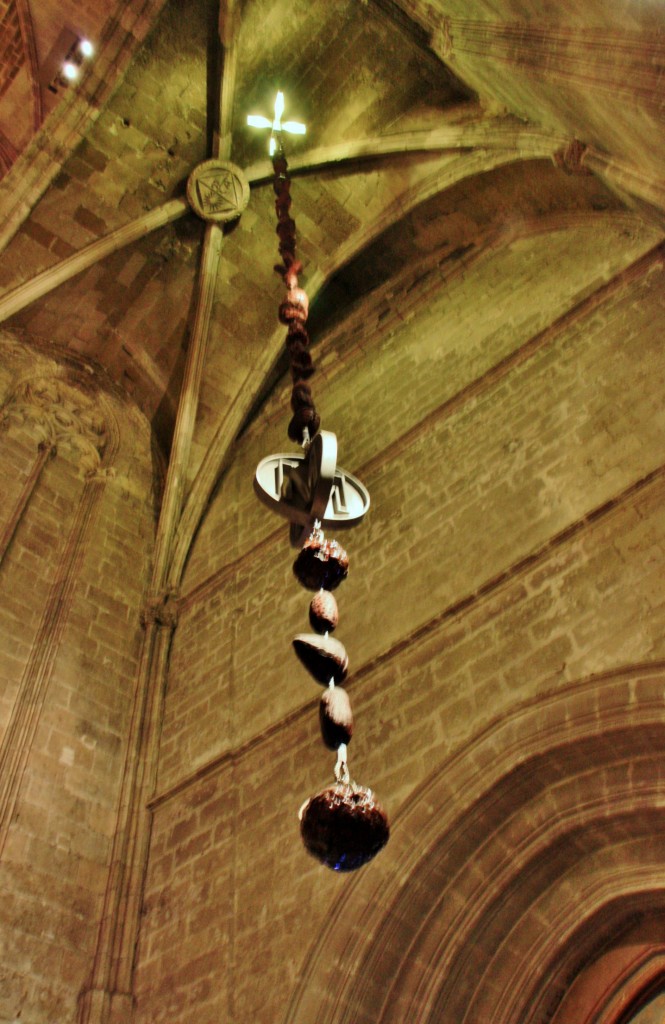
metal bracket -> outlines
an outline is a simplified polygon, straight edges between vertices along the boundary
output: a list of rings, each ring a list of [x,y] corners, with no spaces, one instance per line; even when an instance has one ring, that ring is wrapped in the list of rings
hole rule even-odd
[[[271,510],[289,520],[291,524],[291,542],[294,547],[302,546],[317,519],[324,525],[351,526],[359,522],[369,509],[370,501],[369,493],[362,483],[350,474],[336,466],[337,440],[335,433],[320,430],[303,453],[286,453],[271,455],[261,460],[256,470],[254,484],[257,495]]]

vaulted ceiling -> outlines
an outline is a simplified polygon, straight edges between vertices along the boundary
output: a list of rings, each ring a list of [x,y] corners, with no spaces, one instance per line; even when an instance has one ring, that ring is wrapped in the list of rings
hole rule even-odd
[[[32,344],[84,363],[129,394],[153,424],[157,445],[168,458],[190,345],[197,343],[206,286],[211,305],[183,491],[192,506],[190,535],[239,430],[262,409],[280,375],[283,331],[275,326],[281,284],[272,269],[277,245],[265,138],[245,125],[248,112],[270,114],[277,87],[287,94],[287,116],[307,123],[308,134],[287,143],[304,284],[314,302],[311,321],[314,344],[367,294],[380,299],[391,281],[404,292],[433,271],[442,275],[468,253],[490,252],[530,233],[560,237],[591,220],[596,226],[587,243],[572,235],[558,250],[562,281],[582,281],[587,245],[606,251],[608,275],[658,242],[665,230],[664,23],[662,0],[591,0],[583,5],[556,0],[290,0],[189,0],[118,0],[114,3],[5,0],[0,11],[0,160],[5,172],[0,185],[0,313],[5,327]],[[214,260],[205,248],[206,227],[190,209],[185,196],[187,178],[196,165],[214,155],[234,161],[253,185],[250,204],[238,223],[227,228]],[[64,47],[84,36],[95,42],[96,52],[76,84],[50,89]],[[556,303],[543,296],[542,323],[557,314]],[[621,212],[626,247],[616,244],[617,216]]]
[[[334,930],[325,922],[297,979],[282,955],[243,978],[246,1019],[336,1020],[415,1020],[456,1019],[501,1021],[555,1019],[543,1001],[586,967],[602,972],[618,928],[639,929],[630,914],[644,903],[660,946],[662,679],[662,533],[651,532],[663,474],[658,308],[665,251],[665,0],[77,0],[0,0],[0,347],[14,388],[51,357],[76,394],[114,393],[138,439],[123,450],[123,480],[108,505],[123,531],[136,528],[130,489],[164,482],[155,535],[140,521],[141,569],[129,604],[110,602],[125,630],[113,635],[115,700],[135,689],[108,886],[116,910],[101,920],[89,1006],[100,991],[129,994],[135,953],[157,768],[162,803],[204,778],[223,788],[239,749],[267,760],[256,770],[286,807],[281,771],[253,741],[263,735],[277,748],[282,724],[309,744],[300,679],[283,670],[276,612],[296,615],[277,575],[267,578],[278,529],[250,514],[252,469],[290,417],[284,338],[272,175],[265,134],[246,127],[247,114],[271,115],[277,88],[286,92],[286,117],[307,123],[307,135],[286,140],[300,259],[324,426],[352,439],[351,471],[372,481],[374,501],[358,560],[382,553],[346,600],[354,666],[364,666],[357,702],[366,709],[393,701],[385,717],[405,748],[431,716],[430,679],[443,739],[433,761],[424,745],[411,776],[393,756],[391,730],[377,713],[366,777],[379,778],[402,817],[386,854],[337,905]],[[234,162],[252,187],[248,207],[224,227],[199,218],[187,197],[190,174],[209,158]],[[248,850],[259,849],[266,823],[237,818],[214,852],[253,894]],[[213,947],[232,919],[239,966],[257,934],[254,904],[233,894],[215,909]],[[289,944],[304,914],[333,905],[299,865],[289,898],[299,913],[273,920]],[[138,619],[139,592],[147,626],[134,677],[116,651]],[[97,47],[73,85],[58,80],[60,63],[82,37]],[[43,622],[62,621],[74,555],[57,572]],[[146,971],[140,1020],[175,1019],[165,1000],[155,1016],[151,996],[169,980]],[[588,973],[557,1012],[560,1022],[596,983]],[[27,686],[14,722],[38,722]],[[37,652],[26,679],[47,679],[47,656]],[[88,690],[88,666],[76,650],[76,686]],[[234,646],[229,680],[216,678],[228,644]],[[34,550],[49,555],[56,519]],[[412,711],[399,704],[418,675]],[[478,619],[457,629],[459,616],[471,608]],[[157,825],[170,829],[175,798]],[[234,947],[230,989],[241,974]],[[531,969],[515,987],[515,964]],[[113,565],[119,589],[126,564]],[[200,955],[198,934],[186,954]]]

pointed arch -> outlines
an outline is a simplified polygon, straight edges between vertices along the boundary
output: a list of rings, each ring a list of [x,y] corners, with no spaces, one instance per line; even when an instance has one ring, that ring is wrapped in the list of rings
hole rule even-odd
[[[311,951],[283,1024],[302,1024],[315,1018],[321,1024],[386,1024],[405,1019],[420,1024],[489,1020],[503,1024],[549,1021],[575,972],[645,906],[665,910],[665,885],[658,867],[665,830],[659,751],[665,735],[661,701],[665,686],[665,662],[589,677],[556,693],[533,698],[485,729],[467,748],[441,764],[398,812],[390,846],[370,870],[359,875],[337,902],[325,931]]]

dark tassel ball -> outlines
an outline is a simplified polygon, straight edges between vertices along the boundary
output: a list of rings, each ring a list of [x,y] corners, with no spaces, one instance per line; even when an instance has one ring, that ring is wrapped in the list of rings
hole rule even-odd
[[[306,588],[312,590],[333,590],[345,579],[348,573],[349,561],[348,555],[336,540],[322,540],[313,535],[305,543],[294,563],[293,570],[300,583]]]
[[[332,870],[343,872],[356,870],[371,860],[386,844],[389,838],[389,825],[386,813],[376,800],[371,790],[354,784],[338,783],[327,787],[306,802],[300,810],[300,830],[305,847],[310,854]]]

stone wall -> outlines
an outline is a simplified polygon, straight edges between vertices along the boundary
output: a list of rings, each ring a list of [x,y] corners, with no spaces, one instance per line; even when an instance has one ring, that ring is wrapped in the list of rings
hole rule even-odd
[[[0,556],[0,690],[0,928],[4,939],[0,974],[0,1020],[72,1022],[76,1019],[77,998],[90,972],[115,823],[131,701],[142,634],[139,615],[148,581],[154,529],[150,432],[145,420],[82,363],[62,362],[25,348],[9,335],[3,335],[0,383],[0,470],[3,480]]]
[[[419,806],[418,829],[428,820],[427,845],[452,849],[445,867],[450,877],[469,869],[466,900],[483,887],[500,899],[521,877],[492,879],[500,855],[482,853],[492,833],[504,858],[510,795],[492,811],[493,786],[525,758],[547,749],[571,693],[603,734],[604,698],[640,709],[660,685],[630,683],[637,665],[660,666],[665,653],[663,363],[661,338],[663,255],[618,221],[600,231],[580,221],[544,237],[526,237],[461,262],[446,278],[426,274],[417,287],[369,298],[322,346],[314,387],[324,426],[338,433],[341,464],[369,486],[373,505],[364,525],[341,538],[351,557],[350,575],[339,591],[340,637],[351,656],[348,686],[357,722],[349,757],[356,781],[374,787],[394,820],[394,836],[376,861],[354,878],[335,875],[308,858],[298,836],[297,807],[332,777],[332,757],[319,742],[317,716],[318,688],[291,654],[290,637],[307,628],[308,595],[293,578],[286,530],[257,503],[250,482],[259,457],[291,447],[283,438],[288,415],[281,393],[240,443],[196,540],[183,585],[180,617],[172,651],[137,976],[138,1021],[175,1024],[219,1022],[332,1020],[356,1024],[393,1018],[381,999],[417,930],[413,914],[440,898],[441,874],[420,887],[416,866],[427,848],[410,826],[410,808]],[[396,887],[404,893],[398,914],[383,937],[377,924],[368,977],[357,982],[374,1000],[346,1002],[339,993],[363,959],[344,962],[344,948],[360,948],[364,920],[377,919]],[[476,820],[465,848],[453,846],[467,799],[487,802],[487,826]],[[616,836],[609,830],[576,848],[584,865],[615,851]],[[576,863],[572,853],[552,857],[547,879],[532,871],[535,892],[561,878]],[[393,1019],[412,1020],[429,1005],[424,996]],[[610,791],[591,770],[587,792]],[[462,793],[461,758],[475,797]],[[523,933],[535,936],[552,906]],[[373,896],[373,879],[387,880],[384,895]],[[628,673],[625,685],[608,682],[616,672]],[[560,776],[547,768],[545,790]],[[498,925],[486,942],[503,942]],[[525,710],[538,709],[537,730]],[[568,762],[579,768],[581,746]],[[548,320],[539,310],[547,293]],[[511,722],[510,746],[501,730]],[[555,297],[561,313],[549,319]],[[529,836],[528,811],[520,825]]]

